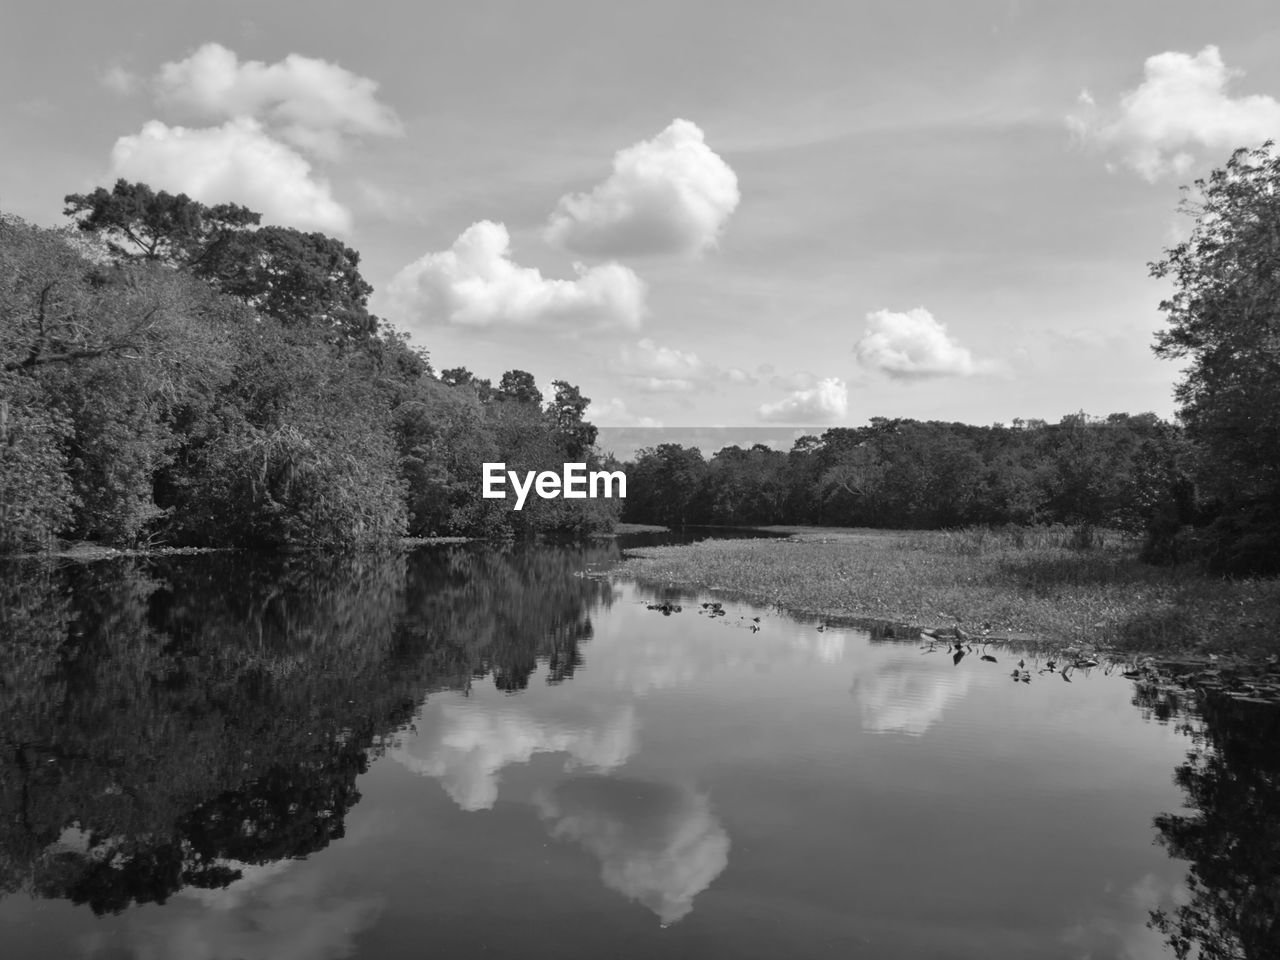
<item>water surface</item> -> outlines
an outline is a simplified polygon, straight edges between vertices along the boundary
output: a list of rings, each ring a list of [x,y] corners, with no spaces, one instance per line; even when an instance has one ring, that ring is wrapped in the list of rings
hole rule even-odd
[[[980,647],[963,657],[728,602],[718,617],[697,597],[589,576],[617,560],[616,544],[589,547],[441,546],[390,558],[255,560],[236,555],[8,568],[0,596],[0,707],[0,935],[5,957],[163,958],[524,957],[1167,957],[1183,939],[1250,957],[1274,957],[1280,725],[1275,708],[1223,699],[1204,703],[1092,669],[1063,676],[1022,652]],[[660,600],[683,608],[670,616],[649,608]],[[1011,677],[1021,658],[1031,683]]]

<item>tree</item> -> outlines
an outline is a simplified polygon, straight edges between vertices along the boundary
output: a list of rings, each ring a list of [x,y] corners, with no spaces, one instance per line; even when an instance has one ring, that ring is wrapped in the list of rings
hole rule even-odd
[[[597,428],[584,419],[586,410],[590,403],[590,398],[581,395],[579,388],[563,380],[554,380],[553,385],[555,391],[554,398],[548,407],[547,412],[553,426],[565,446],[566,455],[573,461],[583,460],[594,445],[598,434]]]
[[[77,217],[77,225],[82,231],[103,236],[115,254],[190,266],[197,263],[233,234],[260,223],[260,215],[236,204],[223,204],[210,207],[193,200],[184,194],[173,195],[119,179],[110,192],[100,187],[88,194],[69,194],[64,198],[66,215]]]
[[[1188,437],[1196,445],[1195,478],[1215,517],[1207,532],[1209,563],[1218,569],[1236,574],[1280,571],[1280,159],[1270,141],[1255,150],[1236,150],[1225,167],[1196,182],[1194,191],[1183,202],[1183,210],[1196,218],[1190,238],[1165,251],[1165,258],[1149,266],[1154,277],[1172,279],[1176,292],[1160,305],[1170,325],[1158,335],[1154,350],[1159,357],[1190,361],[1175,393]]]
[[[541,404],[542,397],[534,376],[530,373],[520,370],[512,370],[504,373],[497,388],[497,395],[499,399],[522,403],[534,403]]]
[[[264,314],[291,326],[311,327],[330,332],[336,341],[368,344],[378,332],[379,320],[367,311],[367,300],[372,288],[359,273],[359,254],[332,237],[279,226],[259,227],[261,215],[236,204],[207,206],[182,194],[174,195],[120,179],[109,193],[102,187],[89,194],[67,194],[64,213],[75,218],[79,230],[101,237],[118,258],[151,260],[186,269]]]

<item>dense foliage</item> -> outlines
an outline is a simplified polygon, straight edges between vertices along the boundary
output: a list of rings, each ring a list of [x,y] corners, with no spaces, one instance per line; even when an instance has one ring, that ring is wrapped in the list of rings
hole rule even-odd
[[[517,514],[508,500],[481,500],[481,463],[505,460],[511,469],[547,469],[569,460],[594,462],[595,429],[583,419],[588,401],[573,386],[557,380],[555,399],[546,405],[531,373],[506,372],[496,390],[460,368],[438,379],[424,355],[369,311],[357,252],[322,234],[258,225],[259,215],[236,205],[209,206],[121,180],[113,189],[66,197],[79,230],[47,230],[0,215],[0,552],[38,548],[59,537],[115,544],[235,545],[262,547],[331,546],[385,542],[406,534],[526,535],[549,531],[589,531],[612,523],[616,501],[533,501]]]
[[[1158,355],[1190,360],[1176,395],[1181,404],[1180,415],[1195,449],[1194,475],[1213,518],[1205,533],[1207,557],[1214,566],[1228,572],[1280,572],[1280,157],[1269,142],[1256,150],[1237,150],[1226,166],[1196,184],[1184,207],[1196,220],[1189,239],[1166,251],[1166,258],[1151,266],[1153,276],[1172,279],[1176,293],[1161,305],[1170,322],[1156,346]]]
[[[637,522],[735,524],[810,524],[898,528],[934,528],[981,524],[1059,523],[1145,529],[1160,523],[1167,503],[1184,495],[1186,449],[1180,430],[1150,414],[1116,414],[1100,420],[1076,413],[1053,425],[1038,421],[1018,421],[1012,426],[977,427],[961,424],[875,418],[866,428],[833,428],[818,436],[803,436],[786,454],[759,444],[747,450],[735,446],[720,450],[707,461],[698,450],[667,444],[640,451],[628,470],[630,488],[623,519]]]

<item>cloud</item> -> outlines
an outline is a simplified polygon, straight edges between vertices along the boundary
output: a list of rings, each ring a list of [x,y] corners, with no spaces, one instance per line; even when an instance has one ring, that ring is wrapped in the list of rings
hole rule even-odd
[[[439,707],[434,724],[418,723],[421,733],[415,738],[392,749],[388,754],[412,771],[438,779],[446,792],[464,811],[490,810],[497,800],[500,772],[508,765],[527,762],[537,753],[567,753],[566,768],[584,766],[601,772],[623,765],[635,749],[636,715],[629,705],[607,716],[592,716],[579,721],[547,721],[515,711],[491,713],[479,708],[445,705]]]
[[[544,234],[549,241],[585,255],[611,257],[671,254],[694,257],[716,246],[726,223],[740,201],[737,177],[731,168],[706,145],[703,131],[692,122],[676,119],[656,137],[619,151],[615,156],[611,176],[588,193],[562,196]]]
[[[324,60],[292,54],[271,65],[258,61],[239,62],[236,53],[216,43],[207,43],[182,60],[163,64],[155,80],[160,102],[190,111],[194,115],[216,119],[256,118],[293,146],[328,157],[338,156],[346,138],[400,135],[404,129],[394,110],[377,101],[377,83]]]
[[[620,361],[614,369],[628,379],[632,385],[647,392],[691,392],[705,385],[715,371],[700,359],[697,354],[658,345],[652,339],[641,339],[634,347],[623,344],[620,348]]]
[[[182,192],[203,203],[239,202],[263,214],[267,220],[303,229],[345,234],[351,227],[351,213],[334,199],[327,181],[313,175],[311,165],[295,151],[270,137],[255,119],[236,119],[217,127],[196,129],[168,125],[155,119],[146,123],[139,134],[120,137],[112,150],[111,174],[174,192]]]
[[[603,884],[652,910],[664,927],[681,919],[691,911],[694,899],[727,867],[730,839],[713,812],[708,797],[685,787],[656,782],[599,777],[576,777],[539,796],[539,808],[553,838],[575,841],[599,859]]]
[[[798,391],[810,389],[818,383],[819,379],[816,375],[806,371],[802,371],[786,375],[776,374],[770,376],[769,381],[770,385],[783,390]]]
[[[861,365],[884,372],[892,378],[910,379],[955,376],[970,376],[993,369],[990,363],[975,360],[971,353],[947,333],[946,327],[927,310],[921,307],[903,312],[895,312],[884,309],[867,314],[867,333],[855,344],[854,352]]]
[[[1122,96],[1116,109],[1099,112],[1088,90],[1079,98],[1083,110],[1066,118],[1068,126],[1085,141],[1118,151],[1124,163],[1152,183],[1164,175],[1185,175],[1195,161],[1192,149],[1207,148],[1224,152],[1280,136],[1280,101],[1267,95],[1229,96],[1228,85],[1243,73],[1226,67],[1217,47],[1210,44],[1194,55],[1171,51],[1152,56],[1145,61],[1143,83]]]
[[[113,64],[104,71],[98,80],[102,85],[116,94],[123,96],[131,95],[138,87],[138,77],[126,68],[119,64]]]
[[[478,221],[461,234],[448,251],[427,254],[398,272],[387,288],[393,307],[405,321],[445,322],[465,326],[534,326],[557,323],[580,328],[617,326],[635,328],[641,324],[645,309],[646,285],[632,270],[615,262],[589,268],[575,263],[576,280],[545,279],[538,269],[518,265],[510,259],[510,236],[504,224],[487,221]]]
[[[658,428],[663,426],[662,422],[652,418],[638,415],[630,411],[622,399],[615,397],[603,402],[593,401],[587,408],[584,414],[586,420],[597,426],[608,427],[631,427]]]
[[[773,422],[801,422],[814,423],[825,422],[842,418],[846,415],[848,407],[848,394],[845,382],[837,377],[820,380],[813,388],[793,391],[790,395],[779,401],[761,405],[757,413],[761,420]]]
[[[706,362],[696,354],[660,345],[649,338],[638,341],[634,346],[623,344],[619,349],[619,361],[613,368],[615,372],[627,378],[630,384],[640,390],[652,393],[683,393],[714,389],[717,382],[736,384],[748,384],[756,382],[756,378],[740,368],[722,368]]]

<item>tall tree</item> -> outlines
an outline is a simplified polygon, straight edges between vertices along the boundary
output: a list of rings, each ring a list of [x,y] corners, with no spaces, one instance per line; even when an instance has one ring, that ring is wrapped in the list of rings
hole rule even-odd
[[[1210,560],[1217,568],[1236,573],[1280,571],[1280,159],[1270,141],[1257,149],[1236,151],[1224,168],[1197,182],[1182,207],[1196,219],[1190,238],[1165,251],[1165,258],[1151,265],[1152,276],[1171,279],[1176,292],[1160,305],[1169,320],[1153,348],[1158,356],[1190,361],[1176,391],[1189,438],[1198,446],[1197,477],[1203,493],[1216,504],[1217,517],[1210,529]]]
[[[121,179],[110,192],[101,187],[89,194],[67,194],[65,213],[75,218],[79,230],[102,237],[111,251],[120,258],[154,260],[188,270],[288,326],[319,329],[338,342],[370,343],[378,331],[379,320],[368,312],[367,301],[372,288],[359,273],[360,254],[332,237],[279,226],[259,227],[261,215],[236,204],[207,206],[182,194],[174,195]]]

